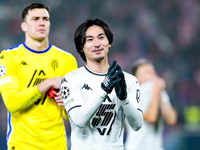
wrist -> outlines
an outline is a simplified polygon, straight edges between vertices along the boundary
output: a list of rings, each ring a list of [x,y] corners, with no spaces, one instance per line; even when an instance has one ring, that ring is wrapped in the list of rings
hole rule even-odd
[[[103,98],[106,98],[108,95],[108,93],[102,89],[101,89],[97,91],[99,96]]]
[[[123,105],[127,105],[129,102],[129,100],[127,99],[123,100],[120,100],[121,104]]]
[[[38,84],[37,85],[37,86],[39,90],[42,94],[48,91],[52,85],[51,83],[51,79],[49,78],[47,79],[46,79]]]

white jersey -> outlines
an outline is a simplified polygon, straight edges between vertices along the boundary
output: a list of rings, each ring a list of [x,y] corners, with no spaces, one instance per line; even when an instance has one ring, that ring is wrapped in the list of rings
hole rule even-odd
[[[142,127],[139,131],[135,132],[136,131],[132,130],[130,126],[126,123],[127,131],[127,137],[125,143],[125,150],[163,150],[162,136],[164,128],[163,120],[161,116],[160,116],[158,121],[156,125],[151,124],[145,121],[144,122]],[[152,82],[147,82],[140,85],[142,86],[140,88],[141,92],[141,103],[143,110],[144,114],[148,108],[150,104],[152,96],[152,92],[153,86]],[[168,95],[166,91],[162,91],[161,96],[163,101],[170,104],[169,96]]]
[[[63,99],[66,111],[68,112],[71,128],[71,150],[123,150],[124,148],[123,144],[124,124],[125,116],[120,101],[117,97],[114,90],[104,99],[99,108],[96,112],[92,117],[86,126],[82,127],[78,127],[72,120],[69,114],[70,110],[80,107],[90,99],[93,98],[94,102],[100,96],[93,91],[102,91],[101,84],[104,79],[106,74],[98,74],[91,71],[85,66],[66,74],[61,83],[61,88],[65,95]],[[131,96],[135,107],[142,112],[141,107],[139,103],[139,84],[136,78],[132,75],[124,72],[127,86],[128,97]],[[87,109],[91,109],[91,104]]]

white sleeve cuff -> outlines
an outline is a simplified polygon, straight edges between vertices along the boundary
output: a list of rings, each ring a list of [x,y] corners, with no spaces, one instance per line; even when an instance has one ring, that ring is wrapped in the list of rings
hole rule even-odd
[[[124,105],[125,105],[129,103],[129,100],[127,99],[123,100],[120,100],[121,104]]]

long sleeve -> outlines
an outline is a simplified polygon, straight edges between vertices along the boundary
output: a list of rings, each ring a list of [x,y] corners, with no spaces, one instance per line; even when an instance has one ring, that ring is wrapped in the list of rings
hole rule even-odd
[[[127,85],[127,99],[123,101],[121,101],[121,104],[123,108],[124,113],[128,122],[132,129],[137,130],[138,130],[142,127],[143,121],[143,112],[142,107],[140,103],[140,86],[138,80],[133,76],[129,74],[125,73],[125,77]]]
[[[124,113],[129,124],[132,128],[133,129],[136,131],[138,130],[142,127],[143,121],[143,117],[142,112],[141,110],[136,108],[132,102],[133,101],[128,101],[128,102],[124,104],[124,101],[122,105],[124,112]]]
[[[37,86],[32,87],[34,88],[30,88],[21,92],[19,92],[15,89],[8,89],[3,91],[2,93],[2,97],[4,101],[5,105],[10,112],[16,112],[24,109],[31,105],[41,97],[41,94]]]

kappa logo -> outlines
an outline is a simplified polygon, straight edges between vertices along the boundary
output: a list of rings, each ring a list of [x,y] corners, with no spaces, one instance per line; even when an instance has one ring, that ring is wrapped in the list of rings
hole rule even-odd
[[[25,66],[29,64],[27,62],[22,60],[23,61],[19,64],[21,64]]]
[[[61,80],[61,84],[65,83],[63,82],[68,82],[65,78],[65,77]]]
[[[4,55],[2,55],[1,54],[0,59],[5,59]]]
[[[15,150],[15,146],[11,146],[13,147],[10,149]]]
[[[82,88],[83,90],[85,88],[87,90],[93,90],[88,86],[89,85],[85,83]]]

